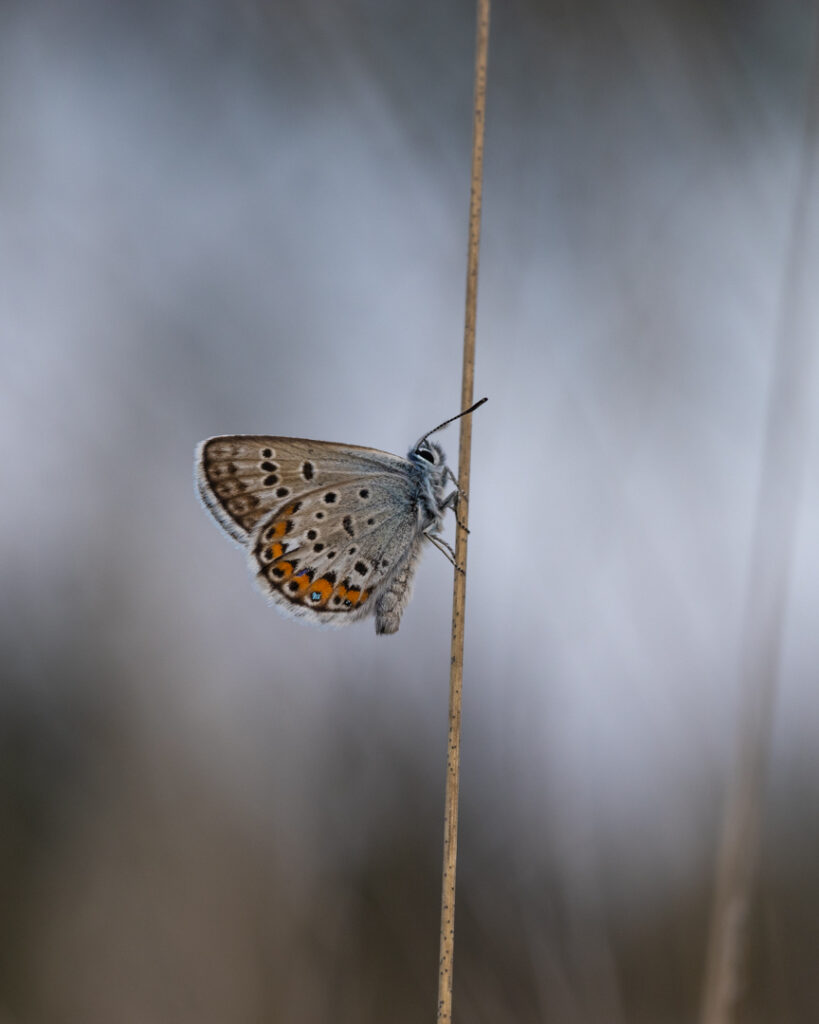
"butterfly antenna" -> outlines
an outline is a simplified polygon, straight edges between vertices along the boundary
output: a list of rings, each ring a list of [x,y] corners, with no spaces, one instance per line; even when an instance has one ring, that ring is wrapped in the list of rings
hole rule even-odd
[[[434,433],[439,431],[453,422],[473,412],[487,401],[488,397],[484,397],[465,410],[450,418],[428,432],[419,440],[418,445]]]

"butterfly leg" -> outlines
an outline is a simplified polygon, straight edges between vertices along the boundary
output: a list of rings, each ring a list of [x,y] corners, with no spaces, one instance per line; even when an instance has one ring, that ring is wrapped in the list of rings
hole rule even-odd
[[[461,499],[468,504],[468,496],[460,487],[458,480],[449,466],[445,466],[445,478],[450,479],[456,488],[456,492],[448,497],[445,503],[452,508],[456,515],[456,520],[461,527],[469,534],[469,531],[465,524],[458,518],[457,511],[457,504]]]
[[[464,571],[457,563],[454,550],[449,543],[442,538],[430,532],[424,534],[447,558],[457,571],[463,573]]]
[[[464,493],[459,489],[452,492],[446,497],[441,505],[441,510],[452,509],[455,515],[457,524],[469,535],[470,532],[467,526],[458,516],[458,505],[461,499],[466,500]]]
[[[460,487],[458,480],[449,466],[445,464],[445,478],[451,480],[460,495],[464,497],[464,500],[467,500],[466,495]]]

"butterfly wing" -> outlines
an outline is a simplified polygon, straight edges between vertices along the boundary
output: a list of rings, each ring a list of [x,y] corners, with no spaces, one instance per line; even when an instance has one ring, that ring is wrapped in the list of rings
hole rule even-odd
[[[323,624],[339,625],[358,620],[375,610],[378,632],[395,632],[409,594],[409,583],[423,535],[418,520],[416,486],[406,468],[400,473],[368,471],[300,493],[294,500],[288,500],[258,523],[249,543],[249,562],[261,588],[283,612]],[[390,616],[385,627],[380,628],[384,600]]]
[[[406,476],[407,460],[375,449],[302,439],[254,435],[227,435],[210,438],[199,445],[196,458],[196,482],[201,499],[217,521],[233,539],[244,546],[249,543],[251,533],[260,521],[288,504],[290,499],[327,484],[337,484],[369,473]]]

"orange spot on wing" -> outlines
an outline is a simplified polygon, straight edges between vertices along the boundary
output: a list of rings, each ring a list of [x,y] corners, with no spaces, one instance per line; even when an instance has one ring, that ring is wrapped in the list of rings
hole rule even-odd
[[[363,590],[360,597],[360,602],[361,604],[365,603],[369,596],[369,591],[367,590]]]
[[[285,535],[287,528],[287,522],[284,520],[280,520],[274,524],[273,531],[270,539],[277,539],[282,537]]]
[[[341,603],[335,607],[340,611],[344,611],[356,605],[359,600],[360,590],[347,587],[342,583],[337,586],[335,590],[335,595],[339,597]]]
[[[269,551],[271,556],[274,560],[279,558],[283,555],[284,551],[284,546],[280,543],[274,543],[269,547]]]
[[[297,583],[299,587],[298,591],[293,591],[293,593],[297,593],[300,597],[305,592],[310,585],[311,581],[307,574],[300,574],[293,577],[293,582]]]
[[[277,579],[281,582],[287,581],[294,571],[293,563],[286,562],[280,562],[276,565],[276,569],[281,571],[282,575],[278,575]]]
[[[333,591],[332,584],[327,580],[322,578],[313,583],[310,589],[310,604],[315,607],[321,607],[327,602]],[[313,600],[314,592],[320,595],[318,600]]]

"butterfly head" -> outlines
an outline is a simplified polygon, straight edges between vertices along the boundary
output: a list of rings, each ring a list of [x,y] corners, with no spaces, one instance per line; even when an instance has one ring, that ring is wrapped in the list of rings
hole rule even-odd
[[[409,459],[416,464],[437,467],[443,466],[445,462],[445,456],[442,447],[434,442],[429,441],[425,436],[411,450],[408,455]]]
[[[444,495],[448,471],[442,447],[424,437],[408,452],[408,459],[414,468],[413,472],[418,486],[419,525],[424,531],[434,524],[436,529],[440,529],[443,521]]]

